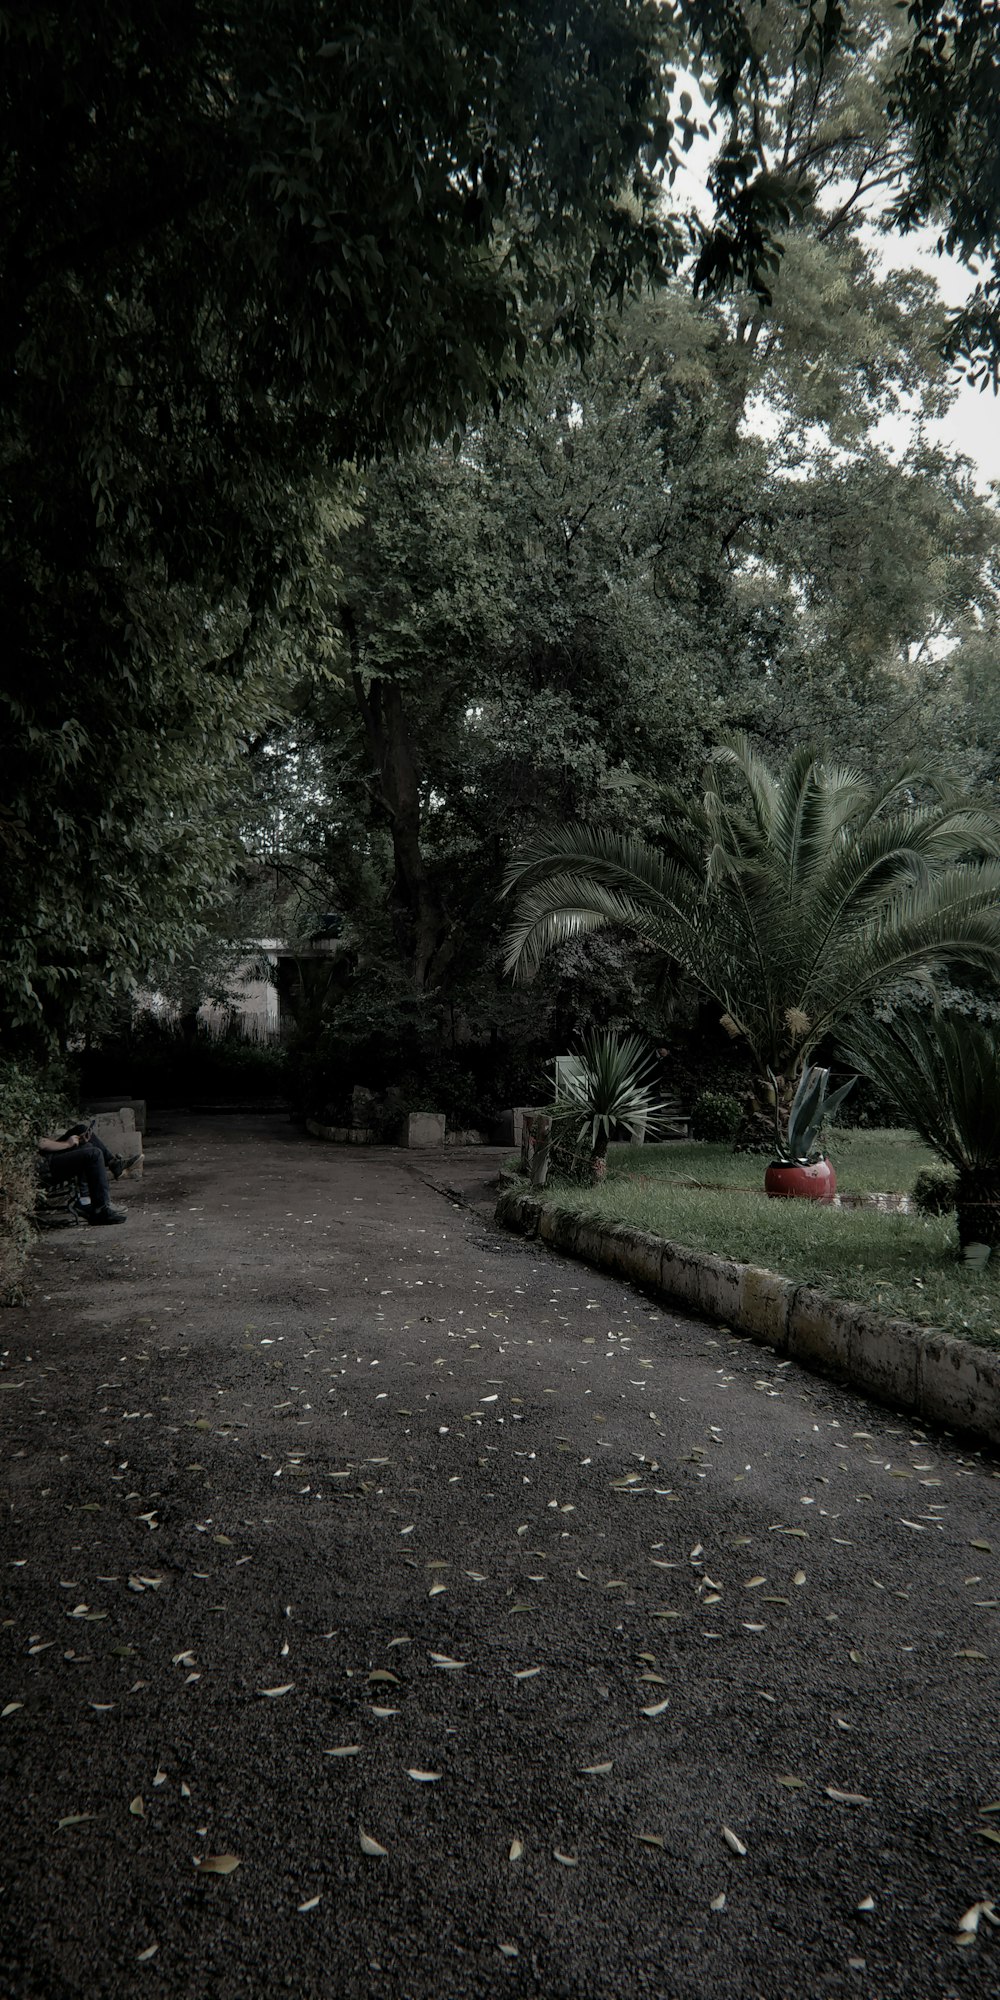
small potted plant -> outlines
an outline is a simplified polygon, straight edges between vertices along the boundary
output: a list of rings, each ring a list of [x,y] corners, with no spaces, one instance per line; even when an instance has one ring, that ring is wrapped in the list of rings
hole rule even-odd
[[[817,1144],[823,1125],[832,1119],[856,1081],[854,1076],[835,1091],[829,1092],[829,1070],[817,1065],[807,1065],[803,1071],[788,1113],[786,1130],[782,1130],[780,1093],[774,1076],[776,1156],[765,1173],[765,1190],[769,1196],[830,1201],[836,1190],[836,1176],[831,1162]]]

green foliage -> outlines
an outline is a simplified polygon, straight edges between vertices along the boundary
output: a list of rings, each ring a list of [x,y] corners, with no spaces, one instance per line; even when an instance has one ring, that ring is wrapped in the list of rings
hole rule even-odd
[[[949,798],[933,780],[910,770],[875,788],[850,767],[824,764],[809,747],[800,748],[775,776],[743,737],[716,753],[702,802],[673,800],[656,843],[578,824],[554,828],[527,845],[508,871],[507,890],[517,892],[516,915],[508,937],[508,966],[523,976],[559,941],[616,924],[644,945],[678,961],[721,1006],[732,1033],[744,1037],[760,1070],[795,1073],[835,1023],[867,996],[908,974],[958,962],[993,970],[1000,962],[998,827],[991,815]],[[929,803],[912,803],[921,790]]]
[[[771,1081],[775,1097],[775,1160],[781,1164],[809,1164],[823,1157],[818,1142],[825,1126],[830,1123],[853,1088],[856,1079],[852,1077],[835,1091],[829,1092],[829,1069],[807,1063],[803,1069],[785,1119],[782,1113],[781,1096],[777,1080],[772,1074]]]
[[[675,143],[666,109],[666,25],[655,6],[623,0],[570,0],[555,25],[541,0],[499,6],[430,0],[402,20],[396,0],[345,10],[290,0],[191,0],[190,6],[88,0],[69,11],[45,3],[3,13],[0,358],[4,508],[0,537],[5,673],[0,699],[0,851],[9,888],[0,938],[0,1023],[26,1041],[71,1033],[99,988],[133,986],[151,958],[190,953],[238,855],[238,775],[248,742],[274,722],[298,676],[328,677],[338,659],[329,595],[338,536],[350,517],[353,482],[344,464],[447,433],[521,381],[529,345],[585,347],[595,297],[621,296],[672,255],[671,229],[653,216],[654,171]]]
[[[71,1081],[67,1072],[59,1066],[44,1067],[0,1056],[0,1306],[19,1302],[19,1281],[33,1236],[31,1221],[37,1194],[37,1139],[51,1133],[71,1115]]]
[[[1000,1261],[975,1271],[956,1259],[953,1221],[891,1212],[875,1207],[835,1207],[816,1202],[769,1201],[760,1186],[761,1177],[726,1147],[671,1146],[658,1148],[611,1147],[606,1184],[579,1189],[562,1184],[552,1197],[559,1203],[659,1234],[679,1245],[754,1264],[886,1316],[938,1328],[996,1350],[1000,1347]],[[855,1133],[844,1148],[842,1184],[845,1189],[904,1190],[928,1155],[907,1133]]]
[[[912,1197],[915,1208],[921,1214],[937,1217],[951,1213],[956,1208],[957,1184],[955,1174],[936,1169],[924,1169],[918,1175],[912,1188]]]
[[[897,1012],[891,1019],[859,1018],[850,1023],[843,1037],[845,1054],[891,1095],[905,1117],[956,1175],[955,1199],[961,1244],[1000,1242],[1000,1037],[993,1026],[935,1009],[929,1016],[913,1010]]]
[[[694,1103],[691,1118],[692,1138],[699,1142],[731,1142],[735,1137],[742,1119],[742,1108],[739,1099],[726,1092],[710,1090],[700,1092]]]
[[[558,1125],[573,1130],[577,1146],[586,1140],[594,1157],[604,1158],[615,1126],[624,1126],[634,1138],[655,1137],[671,1107],[653,1095],[652,1080],[656,1065],[647,1044],[637,1035],[622,1037],[610,1031],[594,1032],[582,1037],[573,1067],[563,1070],[556,1082],[553,1118]]]

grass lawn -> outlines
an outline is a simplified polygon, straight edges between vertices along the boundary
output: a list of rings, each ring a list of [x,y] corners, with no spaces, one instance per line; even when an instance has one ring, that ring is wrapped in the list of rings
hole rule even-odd
[[[771,1200],[763,1194],[764,1159],[733,1155],[727,1146],[691,1143],[611,1147],[606,1181],[602,1187],[551,1179],[545,1196],[560,1205],[598,1213],[660,1234],[679,1244],[760,1265],[844,1299],[855,1300],[886,1313],[944,1329],[987,1346],[1000,1347],[1000,1262],[980,1273],[958,1262],[955,1216],[935,1219],[863,1209],[832,1208],[808,1201]],[[841,1193],[909,1192],[920,1168],[936,1165],[934,1157],[911,1132],[837,1130],[830,1148]]]

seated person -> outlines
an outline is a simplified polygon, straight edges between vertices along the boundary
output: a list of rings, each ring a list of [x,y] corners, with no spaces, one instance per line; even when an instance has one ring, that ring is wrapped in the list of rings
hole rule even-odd
[[[122,1223],[128,1218],[126,1212],[115,1208],[110,1204],[108,1175],[109,1169],[117,1179],[140,1156],[136,1155],[127,1161],[111,1153],[89,1126],[74,1126],[61,1138],[42,1136],[37,1144],[49,1179],[53,1183],[71,1180],[84,1180],[89,1194],[88,1222],[96,1225]]]

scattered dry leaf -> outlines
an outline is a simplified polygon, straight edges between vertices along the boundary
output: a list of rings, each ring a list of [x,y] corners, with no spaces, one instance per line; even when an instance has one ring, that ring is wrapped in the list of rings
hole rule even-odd
[[[283,1696],[293,1690],[295,1684],[289,1683],[266,1688],[259,1689],[258,1694],[263,1697],[271,1698],[275,1698]]]
[[[514,1837],[511,1841],[508,1858],[512,1863],[520,1859],[524,1851],[524,1845],[522,1840],[518,1837]]]
[[[383,1857],[387,1856],[387,1850],[376,1840],[365,1831],[360,1828],[359,1836],[361,1851],[367,1855],[377,1857]]]
[[[725,1842],[736,1855],[743,1857],[747,1854],[747,1847],[735,1832],[724,1823],[721,1829]]]
[[[359,1753],[361,1745],[357,1744],[349,1744],[333,1747],[325,1750],[323,1754],[328,1757],[341,1758],[354,1756]]]
[[[426,1770],[415,1767],[408,1767],[406,1773],[413,1780],[422,1783],[432,1783],[438,1781],[443,1774],[439,1771]]]
[[[304,1913],[312,1910],[316,1908],[321,1898],[317,1893],[315,1896],[300,1903],[297,1907],[298,1913]]]
[[[829,1785],[823,1788],[826,1795],[835,1802],[855,1805],[867,1805],[872,1803],[872,1799],[867,1796],[851,1792],[844,1791]]]
[[[213,1874],[227,1876],[236,1870],[241,1864],[241,1858],[231,1853],[218,1854],[199,1858],[195,1857],[194,1864],[201,1873]]]

